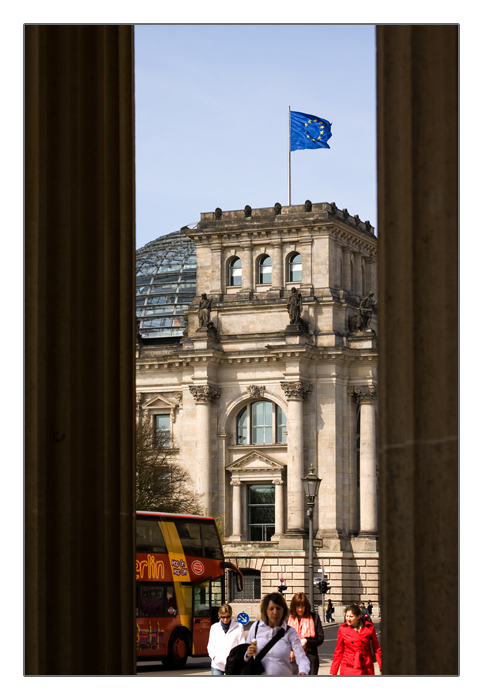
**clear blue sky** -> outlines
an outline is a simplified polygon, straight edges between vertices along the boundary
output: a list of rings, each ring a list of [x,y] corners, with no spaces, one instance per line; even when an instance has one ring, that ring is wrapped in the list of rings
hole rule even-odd
[[[291,152],[291,204],[330,201],[376,226],[376,149],[375,26],[369,25],[142,25],[135,28],[136,199],[137,247],[198,220],[201,212],[242,209],[248,204],[253,208],[287,205],[288,109],[313,114],[332,122],[331,148]]]

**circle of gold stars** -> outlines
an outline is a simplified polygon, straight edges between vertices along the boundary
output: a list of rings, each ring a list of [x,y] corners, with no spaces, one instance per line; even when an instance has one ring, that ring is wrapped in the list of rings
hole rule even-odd
[[[305,124],[305,129],[307,138],[314,142],[322,140],[322,138],[324,130],[324,126],[323,122],[309,119]],[[307,132],[307,128],[309,124],[311,124],[312,122],[315,125],[319,125],[320,127],[320,133],[318,137],[316,138],[311,137]]]

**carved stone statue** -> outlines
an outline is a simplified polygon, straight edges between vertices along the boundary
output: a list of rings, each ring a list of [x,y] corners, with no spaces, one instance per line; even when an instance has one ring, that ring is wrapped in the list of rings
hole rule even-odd
[[[366,332],[371,329],[369,327],[375,309],[377,305],[377,301],[374,300],[374,294],[372,291],[365,297],[364,297],[359,306],[358,313],[349,318],[349,332]]]
[[[290,324],[293,325],[298,324],[300,321],[302,310],[302,293],[295,288],[292,288],[290,296],[287,305],[287,309],[289,314],[290,320]]]
[[[377,305],[377,301],[374,300],[374,292],[371,291],[361,302],[359,311],[360,313],[360,330],[363,331],[368,330],[375,309]]]
[[[206,327],[210,324],[211,310],[211,306],[212,302],[211,299],[208,299],[206,293],[202,293],[198,311],[199,325],[201,327]]]

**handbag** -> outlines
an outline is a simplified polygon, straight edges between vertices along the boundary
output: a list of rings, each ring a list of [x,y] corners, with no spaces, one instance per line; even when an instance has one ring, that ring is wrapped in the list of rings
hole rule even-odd
[[[249,644],[247,643],[243,643],[232,648],[227,658],[225,665],[225,675],[241,675],[243,669],[246,663],[244,658]],[[255,629],[255,638],[259,622],[257,621]]]
[[[248,643],[238,645],[231,650],[226,660],[225,671],[226,675],[260,675],[265,671],[262,663],[262,659],[275,644],[285,635],[285,629],[280,629],[276,634],[255,657],[250,657],[246,662],[244,658],[246,651],[249,645]],[[259,623],[258,620],[255,629],[255,639]]]

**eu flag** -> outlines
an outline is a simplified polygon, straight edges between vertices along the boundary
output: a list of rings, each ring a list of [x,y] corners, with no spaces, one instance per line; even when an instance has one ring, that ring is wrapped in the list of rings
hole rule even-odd
[[[330,148],[327,142],[331,137],[331,123],[326,120],[313,115],[291,111],[290,114],[290,150],[292,151],[305,149]]]

